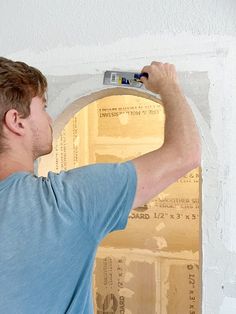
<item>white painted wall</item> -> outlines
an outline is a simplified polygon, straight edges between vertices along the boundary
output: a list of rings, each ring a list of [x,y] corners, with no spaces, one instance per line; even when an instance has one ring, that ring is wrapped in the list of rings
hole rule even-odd
[[[193,101],[193,108],[203,137],[203,215],[202,219],[203,237],[203,314],[236,314],[236,195],[235,191],[236,187],[236,107],[236,0],[230,0],[150,0],[96,1],[56,0],[52,1],[38,0],[0,0],[0,54],[6,57],[23,60],[43,70],[48,76],[50,84],[49,98],[51,114],[56,118],[71,102],[80,96],[86,95],[102,87],[102,72],[107,69],[139,70],[142,66],[153,60],[158,60],[175,63],[186,93]]]

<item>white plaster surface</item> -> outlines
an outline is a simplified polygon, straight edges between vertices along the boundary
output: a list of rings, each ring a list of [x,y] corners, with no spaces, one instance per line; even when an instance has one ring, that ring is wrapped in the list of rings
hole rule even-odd
[[[228,298],[227,296],[224,300],[220,310],[220,314],[226,314],[224,313],[231,314],[235,314],[236,312],[236,299],[234,298]]]
[[[146,64],[153,60],[175,63],[185,92],[189,99],[202,135],[203,147],[202,175],[203,179],[202,194],[202,254],[203,258],[202,281],[202,314],[236,314],[235,280],[236,274],[236,192],[236,105],[236,0],[230,0],[151,0],[95,1],[57,0],[53,1],[37,0],[1,0],[0,5],[0,52],[3,56],[26,61],[44,71],[49,78],[49,111],[56,120],[67,107],[79,98],[106,88],[102,85],[103,72],[108,69],[139,70]]]
[[[157,32],[166,34],[173,33],[191,32],[197,35],[209,35],[216,34],[231,35],[235,34],[236,22],[235,18],[236,4],[234,0],[169,0],[165,1],[161,0],[134,0],[114,0],[110,1],[102,0],[66,0],[56,0],[52,1],[40,0],[2,0],[0,5],[1,11],[0,27],[1,53],[8,54],[13,52],[31,49],[36,52],[41,52],[58,46],[71,48],[75,45],[86,46],[95,46],[106,45],[127,38],[132,38]]]

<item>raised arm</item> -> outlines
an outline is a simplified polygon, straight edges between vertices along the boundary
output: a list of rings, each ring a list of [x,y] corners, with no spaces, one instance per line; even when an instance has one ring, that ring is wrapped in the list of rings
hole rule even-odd
[[[201,147],[200,138],[193,114],[182,92],[178,82],[175,67],[170,64],[156,62],[152,62],[150,66],[145,66],[141,72],[148,72],[148,79],[142,76],[142,81],[147,89],[155,93],[160,94],[163,104],[166,118],[165,123],[165,133],[163,145],[158,149],[146,154],[132,160],[135,166],[137,174],[137,187],[135,199],[133,204],[133,208],[140,206],[152,199],[156,195],[191,170],[200,165]]]

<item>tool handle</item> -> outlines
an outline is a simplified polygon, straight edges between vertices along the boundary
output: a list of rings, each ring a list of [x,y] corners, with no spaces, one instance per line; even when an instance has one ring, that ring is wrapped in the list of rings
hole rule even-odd
[[[140,73],[140,77],[142,77],[142,76],[147,78],[147,80],[149,76],[147,72],[142,72],[144,73]]]
[[[142,72],[144,73],[135,73],[134,75],[134,79],[140,80],[141,77],[145,77],[148,78],[148,73],[146,72]]]

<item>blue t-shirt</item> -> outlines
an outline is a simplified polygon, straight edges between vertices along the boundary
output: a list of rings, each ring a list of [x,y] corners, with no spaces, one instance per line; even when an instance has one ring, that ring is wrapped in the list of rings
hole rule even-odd
[[[57,174],[50,172],[47,178],[35,176],[26,172],[15,173],[4,180],[0,182],[0,314],[58,314],[62,313],[93,314],[92,289],[92,277],[93,265],[97,247],[102,239],[111,231],[125,228],[136,190],[136,173],[132,162],[117,164],[97,164],[79,168]]]

